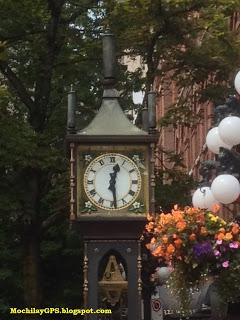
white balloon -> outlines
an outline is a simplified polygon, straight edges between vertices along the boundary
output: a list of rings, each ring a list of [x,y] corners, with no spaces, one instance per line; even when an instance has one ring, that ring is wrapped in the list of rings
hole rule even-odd
[[[200,208],[204,208],[204,192],[200,190],[202,190],[202,187],[201,189],[197,189],[194,193],[192,197],[192,202],[194,207]]]
[[[214,197],[210,188],[211,187],[201,187],[203,188],[198,188],[194,193],[192,199],[193,206],[201,209],[205,209],[212,210],[214,205],[219,204],[219,200],[218,202]]]
[[[234,84],[235,88],[239,95],[240,93],[240,70],[236,75],[234,82]]]
[[[215,198],[222,203],[227,204],[229,204],[233,202],[239,197],[240,191],[240,186],[239,182],[235,176],[228,174],[221,174],[214,179],[211,186],[212,193]]]
[[[223,142],[230,145],[236,145],[240,144],[240,118],[236,116],[228,116],[221,121],[218,127],[219,135]]]
[[[213,209],[215,205],[219,205],[220,204],[219,202],[214,196],[211,190],[211,188],[208,188],[206,193],[205,194],[204,200],[205,208],[209,210],[213,210]]]
[[[227,148],[225,149],[230,149],[233,147],[223,142],[219,135],[218,127],[213,127],[208,133],[206,137],[206,143],[210,151],[211,150],[213,153],[218,154],[219,154],[219,148],[222,147]]]

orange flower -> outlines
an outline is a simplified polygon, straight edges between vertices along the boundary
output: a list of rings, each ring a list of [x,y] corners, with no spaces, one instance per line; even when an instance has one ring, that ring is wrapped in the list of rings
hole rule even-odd
[[[233,230],[231,230],[234,235],[238,234],[239,232],[239,225],[237,224],[233,224],[232,229]]]
[[[175,239],[178,237],[177,234],[174,233],[172,236],[174,240]]]
[[[145,227],[148,232],[149,232],[153,231],[154,225],[154,223],[153,222],[149,222]]]
[[[165,225],[169,223],[170,223],[170,222],[172,219],[172,215],[170,214],[166,214],[162,213],[161,215],[160,213],[160,217],[159,221],[160,225]]]
[[[183,231],[186,227],[187,226],[186,222],[182,220],[183,221],[179,221],[176,223],[176,227],[179,231]]]
[[[167,247],[167,253],[170,254],[174,253],[175,249],[175,247],[171,244],[170,243]]]
[[[193,241],[196,240],[196,234],[192,233],[189,237],[189,240]]]
[[[176,247],[176,248],[180,248],[182,244],[183,241],[179,238],[180,239],[175,240],[174,243]]]
[[[219,231],[220,232],[225,234],[226,231],[225,228],[220,228]]]
[[[226,234],[224,239],[227,240],[231,240],[233,237],[232,233],[230,232],[226,233]]]
[[[208,231],[207,231],[206,227],[204,227],[202,226],[200,230],[200,234],[204,236],[208,235]]]
[[[223,240],[225,236],[224,233],[219,233],[217,236],[218,241],[219,240]]]
[[[156,226],[158,227],[155,227],[153,231],[155,232],[153,233],[159,233],[163,231],[161,230],[163,230],[161,226]]]
[[[163,251],[162,246],[159,246],[151,253],[155,256],[162,256],[163,255]]]
[[[218,204],[216,204],[212,205],[212,209],[211,207],[213,213],[217,213],[220,209],[222,207]]]
[[[203,213],[199,213],[196,218],[196,222],[199,223],[204,223],[205,222],[205,218]]]
[[[150,242],[152,244],[156,243],[156,238],[153,237]]]
[[[163,243],[167,243],[168,242],[168,238],[167,235],[164,235],[162,238]]]
[[[182,213],[178,211],[174,211],[172,214],[175,222],[181,221],[183,218],[183,217]]]
[[[188,213],[186,214],[193,215],[197,212],[196,209],[197,208],[189,207],[188,207],[186,211]]]
[[[154,219],[152,215],[148,213],[147,214],[147,220],[149,221],[153,221]]]

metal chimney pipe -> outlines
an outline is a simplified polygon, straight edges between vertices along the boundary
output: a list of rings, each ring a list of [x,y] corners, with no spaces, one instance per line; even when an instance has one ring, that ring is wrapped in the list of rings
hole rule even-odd
[[[115,75],[116,57],[115,42],[114,35],[108,30],[103,36],[102,40],[103,42],[103,66],[104,84],[111,86],[115,83]]]
[[[149,118],[149,128],[153,128],[152,129],[156,128],[156,93],[152,91],[149,91],[147,97],[148,112]]]
[[[75,128],[75,119],[76,101],[76,93],[73,89],[73,86],[71,85],[70,91],[68,94],[68,106],[67,123],[67,128],[68,132],[73,133],[75,133],[76,129]]]
[[[149,129],[149,113],[147,108],[145,107],[144,107],[141,112],[142,120],[142,129],[146,131],[150,130]]]

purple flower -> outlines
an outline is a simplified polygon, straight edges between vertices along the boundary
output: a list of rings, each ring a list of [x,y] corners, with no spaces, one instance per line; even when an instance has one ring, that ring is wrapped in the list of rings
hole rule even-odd
[[[231,242],[229,245],[230,248],[238,248],[238,243],[236,242]]]
[[[222,240],[218,240],[215,242],[219,245],[222,244]]]
[[[219,250],[214,250],[214,255],[216,256],[220,256],[221,254]]]
[[[228,268],[229,266],[229,261],[227,260],[228,261],[224,261],[222,264],[222,265],[224,268]]]
[[[206,241],[204,242],[195,244],[193,247],[193,251],[195,256],[198,258],[203,258],[207,256],[212,255],[213,253],[212,247],[210,242]]]

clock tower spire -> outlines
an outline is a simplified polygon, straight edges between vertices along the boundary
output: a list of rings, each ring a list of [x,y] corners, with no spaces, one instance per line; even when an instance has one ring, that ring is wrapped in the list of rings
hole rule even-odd
[[[70,149],[70,188],[71,192],[70,205],[70,217],[72,226],[82,235],[84,244],[84,280],[83,291],[85,307],[91,309],[108,308],[112,310],[111,320],[120,319],[135,320],[143,319],[142,310],[141,252],[141,243],[140,239],[146,220],[147,213],[154,212],[155,203],[154,192],[154,158],[155,144],[158,137],[154,129],[148,132],[137,127],[126,117],[119,103],[118,94],[114,86],[116,82],[115,71],[115,48],[113,36],[108,30],[103,36],[103,61],[104,77],[103,84],[104,90],[100,108],[97,114],[85,129],[77,130],[74,121],[68,121],[75,130],[69,130],[66,139]],[[92,320],[105,319],[96,314],[86,315],[86,319]],[[75,100],[69,99],[71,106]],[[69,111],[69,115],[73,118],[73,114]]]

